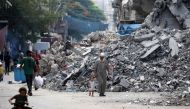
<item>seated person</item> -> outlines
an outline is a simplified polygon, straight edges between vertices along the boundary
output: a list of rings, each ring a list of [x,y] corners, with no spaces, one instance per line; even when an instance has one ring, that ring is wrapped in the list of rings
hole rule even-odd
[[[12,97],[9,101],[10,104],[15,106],[11,109],[23,108],[24,109],[33,109],[24,105],[27,104],[25,105],[29,105],[28,102],[27,93],[27,89],[23,87],[19,89],[19,94]],[[12,100],[14,100],[15,98],[15,103],[12,102]]]

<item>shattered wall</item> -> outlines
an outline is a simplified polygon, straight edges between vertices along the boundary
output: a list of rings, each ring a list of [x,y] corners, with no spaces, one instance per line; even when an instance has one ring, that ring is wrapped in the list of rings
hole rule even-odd
[[[153,16],[154,16],[152,12],[149,16],[148,15],[146,19],[145,20],[146,27],[147,25],[150,29],[151,28],[155,26],[159,26],[163,28],[171,28],[182,29],[180,24],[178,23],[177,19],[173,16],[169,10],[170,9],[165,9],[159,17],[158,17],[154,20],[153,21]]]
[[[163,28],[172,28],[181,29],[185,29],[190,27],[190,13],[189,8],[190,4],[189,1],[179,0],[156,0],[155,2],[153,11],[149,14],[145,20],[145,25],[150,28],[153,28],[155,26],[161,26]]]
[[[118,4],[117,7],[113,7],[115,6],[112,7],[115,9],[115,19],[116,19],[118,20],[114,20],[118,22],[120,19],[129,20],[143,20],[141,19],[145,20],[144,19],[151,11],[153,9],[155,0],[128,0],[128,2],[124,4],[122,4],[122,0],[115,0],[115,2],[113,3]]]
[[[113,19],[116,24],[120,19],[122,17],[121,12],[122,14],[122,1],[124,0],[115,0],[112,2],[112,6],[114,9]]]
[[[136,11],[136,17],[137,15],[136,19],[138,20],[139,19],[144,19],[152,10],[153,9],[155,0],[132,0],[132,2],[131,9]]]
[[[139,13],[143,14],[143,13],[147,15],[148,14],[151,12],[154,6],[154,4],[155,0],[133,0],[133,6],[132,6],[134,10],[135,10]]]
[[[125,4],[121,4],[116,6],[118,7],[114,7],[116,11],[115,12],[115,21],[116,23],[120,21],[121,19],[128,20],[144,20],[145,18],[145,26],[152,28],[155,26],[159,26],[163,28],[170,28],[181,29],[185,29],[190,27],[190,1],[186,0],[130,0]],[[117,4],[122,3],[122,1],[116,0],[114,0],[120,3]]]

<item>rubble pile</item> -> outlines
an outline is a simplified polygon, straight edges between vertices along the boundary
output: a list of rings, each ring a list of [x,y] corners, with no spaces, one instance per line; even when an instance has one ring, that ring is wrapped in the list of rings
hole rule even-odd
[[[55,42],[47,53],[47,55],[44,55],[42,60],[41,61],[41,65],[43,73],[44,74],[45,72],[46,76],[46,81],[44,87],[53,90],[62,91],[68,89],[68,84],[70,87],[70,80],[73,81],[74,79],[74,86],[71,88],[76,87],[72,90],[78,91],[77,90],[87,91],[88,87],[87,89],[88,84],[87,82],[92,71],[92,64],[96,59],[97,61],[99,49],[96,48],[97,44],[98,43],[102,41],[107,43],[111,40],[112,40],[116,37],[113,32],[104,32],[98,31],[100,32],[95,32],[88,35],[86,39],[89,40],[89,38],[92,42],[95,41],[92,46],[88,47],[78,46],[66,51],[68,52],[69,50],[70,54],[71,55],[66,55],[65,51],[64,50],[64,44],[60,41]],[[101,38],[97,40],[93,40],[93,37],[99,37]],[[94,61],[90,61],[88,60],[94,59]],[[54,60],[55,61],[57,62],[55,64]],[[90,67],[88,66],[91,65]]]
[[[59,41],[56,41],[47,52],[46,55],[42,55],[42,60],[40,61],[41,69],[42,73],[44,74],[53,73],[53,71],[51,71],[51,67],[55,60],[59,65],[64,64],[65,64],[66,58],[65,58],[66,56],[64,51],[62,50],[64,50],[64,46],[63,42]]]
[[[188,47],[189,43],[189,38],[190,31],[188,30],[183,31],[179,30],[172,30],[166,29],[158,31],[154,29],[143,29],[138,31],[134,33],[132,38],[129,38],[125,40],[116,40],[110,43],[105,47],[104,51],[110,64],[113,68],[113,83],[109,85],[109,91],[133,91],[137,92],[158,91],[172,91],[176,90],[180,91],[185,90],[190,86],[190,76],[188,73],[190,64],[188,62],[190,58],[189,57],[190,52]],[[86,91],[87,89],[87,83],[89,76],[93,71],[94,64],[98,58],[99,48],[93,47],[89,47],[83,48],[84,52],[85,53],[81,53],[83,49],[76,48],[70,56],[66,56],[57,48],[62,48],[62,46],[58,44],[59,46],[51,49],[49,52],[51,51],[52,54],[48,54],[45,59],[44,57],[45,62],[49,62],[56,60],[60,68],[54,72],[52,72],[47,76],[49,81],[54,80],[58,81],[62,79],[61,86],[63,86],[68,82],[64,82],[64,78],[68,77],[68,75],[77,73],[80,71],[80,75],[76,75],[79,77],[74,77],[74,84],[80,85],[77,90]],[[59,85],[55,82],[51,82],[54,84]],[[81,63],[85,64],[81,67]],[[171,47],[171,44],[176,45]],[[84,63],[85,57],[87,59]],[[50,65],[48,63],[44,66]],[[79,51],[78,55],[76,51]],[[58,50],[54,51],[55,48]],[[67,66],[65,69],[65,64]],[[53,87],[49,89],[54,89]],[[47,70],[50,72],[51,70]]]
[[[189,105],[187,104],[183,104],[184,102],[181,103],[181,99],[179,99],[179,95],[189,94],[190,90],[190,76],[189,72],[190,68],[190,46],[189,48],[190,42],[190,30],[164,29],[159,29],[159,26],[151,29],[142,29],[133,33],[132,36],[124,40],[117,40],[113,41],[106,45],[103,50],[106,55],[106,57],[110,64],[110,72],[112,68],[112,79],[108,83],[107,87],[107,91],[119,92],[121,91],[144,92],[170,92],[179,91],[178,95],[170,97],[170,101],[156,101],[155,104],[166,105],[171,105],[175,104],[182,105]],[[71,51],[71,55],[66,56],[63,51],[64,45],[60,42],[55,42],[52,47],[48,52],[47,55],[43,56],[42,65],[47,72],[46,79],[44,87],[52,90],[61,91],[88,91],[88,81],[93,70],[95,62],[97,61],[100,48],[96,45],[99,43],[94,43],[89,47],[75,47],[69,51]],[[189,95],[186,96],[186,101],[189,100]],[[147,100],[141,102],[147,103]],[[56,63],[52,62],[56,59]]]
[[[42,56],[42,58],[40,62],[42,74],[45,75],[46,79],[45,83],[44,88],[47,88],[53,90],[59,91],[61,90],[65,90],[65,84],[67,83],[68,79],[72,78],[73,80],[73,75],[75,76],[79,75],[76,73],[81,73],[77,70],[82,68],[79,67],[82,67],[82,63],[84,60],[84,58],[74,52],[68,49],[66,53],[64,49],[65,46],[64,43],[60,40],[61,41],[56,41],[47,52],[47,54]],[[69,54],[71,55],[66,55]],[[82,51],[81,49],[80,51]]]
[[[70,50],[70,55],[65,55],[63,43],[57,41],[43,58],[42,65],[47,73],[44,87],[52,90],[63,91],[65,90],[70,91],[88,91],[88,81],[89,77],[93,71],[94,65],[98,58],[99,51],[101,49],[100,43],[104,44],[103,50],[106,54],[106,58],[110,64],[110,70],[112,74],[112,79],[108,81],[107,90],[109,91],[118,92],[122,91],[143,92],[181,92],[176,94],[175,94],[167,100],[157,101],[152,100],[138,101],[146,104],[175,105],[189,105],[190,101],[189,99],[190,87],[190,48],[190,30],[188,29],[189,25],[189,11],[183,1],[185,0],[157,0],[155,3],[155,7],[152,12],[146,19],[144,24],[149,28],[143,28],[135,32],[128,38],[120,41],[113,32],[103,31],[94,32],[88,35],[80,44],[82,46],[77,46]],[[170,21],[162,18],[173,15],[176,19]],[[173,24],[176,29],[172,29],[172,24]],[[182,28],[187,30],[178,30]],[[185,11],[182,13],[178,10]]]
[[[46,79],[45,83],[44,88],[47,88],[51,90],[59,91],[64,90],[66,89],[65,84],[66,86],[67,81],[71,79],[71,80],[79,76],[80,76],[81,71],[80,71],[83,67],[82,63],[81,62],[85,61],[79,58],[78,59],[78,60],[77,59],[77,58],[73,58],[70,59],[69,57],[66,57],[61,59],[64,61],[64,65],[63,63],[57,64],[53,63],[52,65],[51,63],[51,70],[48,71],[50,72],[46,74]],[[75,59],[78,61],[76,61],[74,61],[74,59]],[[55,67],[53,66],[57,66],[57,68]]]
[[[178,87],[177,89],[181,90],[189,86],[188,81],[189,79],[180,78],[176,80],[176,77],[181,77],[181,75],[187,77],[188,65],[186,61],[185,63],[184,57],[188,56],[187,48],[188,43],[189,30],[183,31],[166,29],[162,30],[158,27],[151,30],[147,29],[143,29],[138,31],[133,34],[133,38],[131,39],[121,41],[117,40],[112,42],[105,47],[105,51],[107,55],[107,58],[115,67],[113,72],[114,76],[114,80],[113,84],[112,91],[173,91]],[[97,59],[96,55],[92,55],[87,64],[88,68],[92,70],[93,64]],[[181,65],[184,65],[183,71],[181,71]],[[172,68],[177,67],[176,70]]]
[[[186,46],[188,42],[189,30],[182,31],[178,30],[163,30],[157,33],[153,30],[143,29],[134,33],[133,41],[129,40],[119,41],[114,42],[108,45],[107,52],[108,60],[116,65],[114,69],[114,84],[119,83],[117,84],[123,87],[120,90],[140,92],[153,91],[168,91],[181,90],[179,91],[186,90],[189,86],[189,75],[188,73],[190,64],[188,63],[189,51],[188,47]],[[178,36],[180,33],[180,39],[174,38]],[[172,46],[173,48],[170,47],[171,43],[177,46]],[[125,81],[125,84],[120,82]],[[134,42],[138,40],[138,43]]]
[[[190,85],[190,76],[189,69],[190,65],[189,60],[190,53],[189,42],[190,30],[186,30],[164,29],[159,29],[159,26],[152,29],[142,29],[133,33],[133,38],[121,41],[116,41],[111,43],[107,46],[106,51],[110,63],[116,64],[113,72],[114,76],[113,83],[110,91],[121,91],[144,92],[151,91],[158,92],[171,92],[178,91],[177,94],[170,97],[166,100],[155,101],[153,104],[155,105],[189,105],[190,101],[189,91]],[[152,104],[147,101],[141,101],[138,103]]]

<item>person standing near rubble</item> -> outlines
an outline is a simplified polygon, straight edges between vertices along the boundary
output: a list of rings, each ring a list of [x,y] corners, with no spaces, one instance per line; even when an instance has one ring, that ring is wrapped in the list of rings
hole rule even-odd
[[[32,83],[34,74],[35,66],[35,62],[33,58],[32,57],[32,52],[28,50],[26,54],[27,54],[27,58],[26,56],[21,62],[21,66],[24,70],[26,78],[26,80],[28,88],[28,95],[31,96],[32,96]]]
[[[105,96],[106,85],[107,79],[107,71],[109,74],[109,66],[107,60],[105,59],[105,55],[102,51],[102,53],[100,53],[100,60],[97,61],[95,65],[95,74],[99,84],[98,87],[99,96]]]
[[[5,75],[9,75],[10,70],[11,58],[9,51],[8,53],[7,51],[4,57],[5,67],[6,72],[5,70]]]
[[[88,85],[89,85],[89,96],[90,96],[94,97],[95,85],[95,79],[94,75],[90,75],[92,76],[90,77]]]
[[[0,61],[3,61],[3,52],[0,51]]]
[[[38,75],[40,72],[40,62],[38,62],[42,59],[41,58],[40,54],[37,53],[37,50],[34,54],[34,52],[32,52],[32,57],[34,60],[36,64],[35,69],[35,71]]]
[[[3,77],[5,70],[3,66],[3,64],[4,63],[0,62],[0,82],[3,81]]]

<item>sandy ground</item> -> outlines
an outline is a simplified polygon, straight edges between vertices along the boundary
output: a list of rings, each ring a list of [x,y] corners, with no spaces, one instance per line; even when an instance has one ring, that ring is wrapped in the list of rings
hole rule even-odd
[[[34,96],[30,97],[29,98],[30,107],[34,109],[189,109],[190,107],[186,107],[168,106],[148,106],[132,104],[126,101],[138,99],[142,99],[153,98],[156,99],[162,99],[162,98],[159,93],[130,93],[126,92],[118,93],[106,93],[107,97],[98,97],[98,95],[96,92],[95,97],[89,97],[87,92],[57,92],[41,89],[37,90],[39,91],[33,91]],[[9,76],[5,76],[5,81],[0,83],[0,109],[11,109],[12,106],[8,103],[8,99],[17,93],[18,88],[24,86],[26,87],[26,84],[7,84],[7,81],[12,80],[13,75]]]

